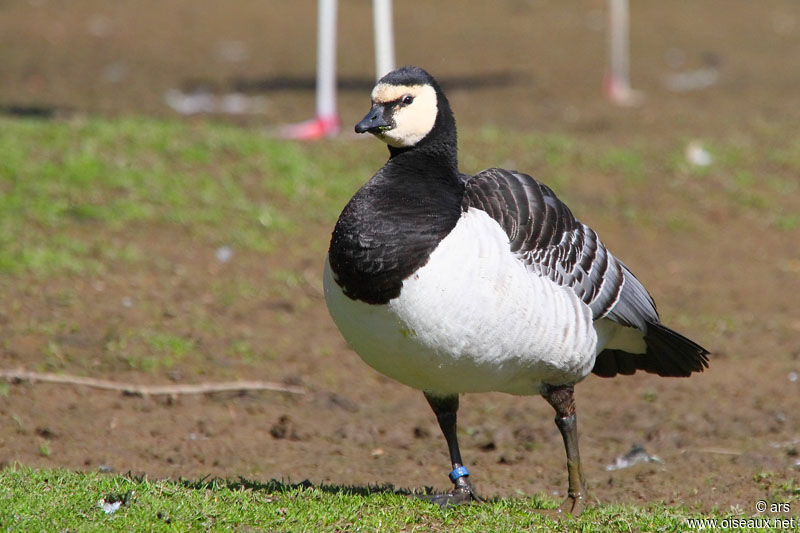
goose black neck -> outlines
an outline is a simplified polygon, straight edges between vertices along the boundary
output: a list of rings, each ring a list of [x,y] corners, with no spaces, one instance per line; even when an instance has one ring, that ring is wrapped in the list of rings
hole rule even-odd
[[[454,134],[451,141],[443,141],[439,139],[429,139],[430,135],[412,147],[394,147],[389,145],[390,161],[401,156],[400,159],[406,159],[413,158],[422,161],[426,161],[429,166],[442,166],[446,168],[451,169],[457,174],[458,165],[457,152],[457,142]]]

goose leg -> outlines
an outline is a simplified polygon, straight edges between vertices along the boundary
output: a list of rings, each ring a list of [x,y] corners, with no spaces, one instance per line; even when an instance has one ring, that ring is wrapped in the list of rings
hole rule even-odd
[[[439,397],[426,392],[425,396],[436,416],[440,427],[447,443],[453,470],[449,476],[454,485],[454,489],[450,493],[420,496],[422,498],[441,506],[455,505],[477,501],[482,501],[469,480],[469,473],[463,465],[457,439],[456,425],[459,402],[458,395]]]
[[[574,516],[579,516],[583,511],[586,500],[586,488],[579,455],[576,412],[572,385],[562,385],[558,386],[544,385],[542,395],[556,411],[555,422],[563,438],[567,459],[568,481],[568,496],[558,509],[558,513],[568,513]]]

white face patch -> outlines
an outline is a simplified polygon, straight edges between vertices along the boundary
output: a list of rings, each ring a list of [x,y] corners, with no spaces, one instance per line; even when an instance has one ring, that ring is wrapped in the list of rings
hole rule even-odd
[[[429,85],[416,85],[408,86],[379,83],[372,91],[372,101],[378,104],[386,104],[392,102],[399,102],[394,109],[393,120],[395,125],[392,129],[381,132],[375,135],[388,144],[395,147],[407,147],[415,145],[430,132],[434,125],[438,111],[437,98],[434,88]],[[403,104],[402,99],[406,96],[411,96],[414,100],[409,104]]]

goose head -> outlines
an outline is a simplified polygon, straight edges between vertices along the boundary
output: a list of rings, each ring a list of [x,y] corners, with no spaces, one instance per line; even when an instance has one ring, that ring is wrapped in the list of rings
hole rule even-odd
[[[362,120],[355,125],[356,133],[371,133],[391,147],[398,149],[408,149],[433,140],[455,144],[455,122],[447,99],[434,78],[423,69],[412,66],[406,66],[390,72],[378,81],[371,93],[371,108]]]

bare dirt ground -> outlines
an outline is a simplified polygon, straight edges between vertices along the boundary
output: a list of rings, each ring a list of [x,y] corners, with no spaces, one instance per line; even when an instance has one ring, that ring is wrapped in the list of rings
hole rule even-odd
[[[304,242],[286,242],[272,256],[240,251],[231,263],[220,265],[211,247],[199,246],[174,228],[119,234],[158,259],[130,265],[110,264],[101,276],[51,279],[34,288],[0,284],[0,368],[35,367],[47,358],[62,358],[62,372],[141,383],[271,379],[305,386],[307,395],[261,393],[137,398],[84,388],[42,384],[14,384],[0,400],[0,461],[34,466],[144,473],[151,477],[237,477],[360,486],[391,483],[400,488],[448,487],[446,447],[422,394],[380,377],[349,351],[328,316],[320,291],[320,273],[330,226],[307,228]],[[800,384],[788,376],[800,371],[799,244],[797,231],[774,232],[722,207],[704,230],[685,235],[632,227],[610,214],[601,222],[604,241],[637,272],[654,295],[665,320],[714,351],[710,370],[685,381],[640,375],[609,380],[591,377],[577,387],[583,459],[592,494],[602,501],[638,504],[661,501],[702,509],[738,507],[752,513],[757,499],[787,500],[799,482]],[[758,126],[797,124],[800,117],[800,15],[793,1],[634,2],[632,16],[632,81],[647,97],[641,108],[621,109],[610,106],[599,91],[605,68],[604,1],[421,2],[395,2],[398,60],[422,65],[444,80],[462,128],[493,124],[511,132],[524,128],[629,143],[642,139],[672,143],[697,136],[731,137]],[[219,92],[237,89],[264,99],[263,113],[235,119],[254,128],[308,118],[313,107],[316,2],[124,1],[120,2],[31,0],[0,4],[0,104],[8,110],[36,106],[96,114],[176,115],[164,103],[165,91],[203,86]],[[477,486],[489,497],[565,490],[564,452],[548,406],[542,399],[491,394],[464,396],[460,414],[462,450]],[[346,129],[365,112],[373,72],[371,10],[367,0],[342,0],[340,8],[340,109]],[[141,327],[166,328],[195,339],[193,365],[166,372],[133,372],[120,361],[102,361],[105,346],[115,331]],[[668,75],[716,65],[719,78],[707,89],[675,93],[664,85]],[[608,472],[604,467],[637,442],[664,461]],[[236,338],[256,350],[250,364],[232,363],[224,354]],[[267,288],[268,272],[296,272],[300,281]],[[247,298],[226,298],[238,282],[254,287]],[[196,332],[193,325],[205,320],[209,328]],[[65,298],[65,287],[81,296]],[[364,150],[382,150],[365,142]],[[546,164],[537,171],[546,180]]]

